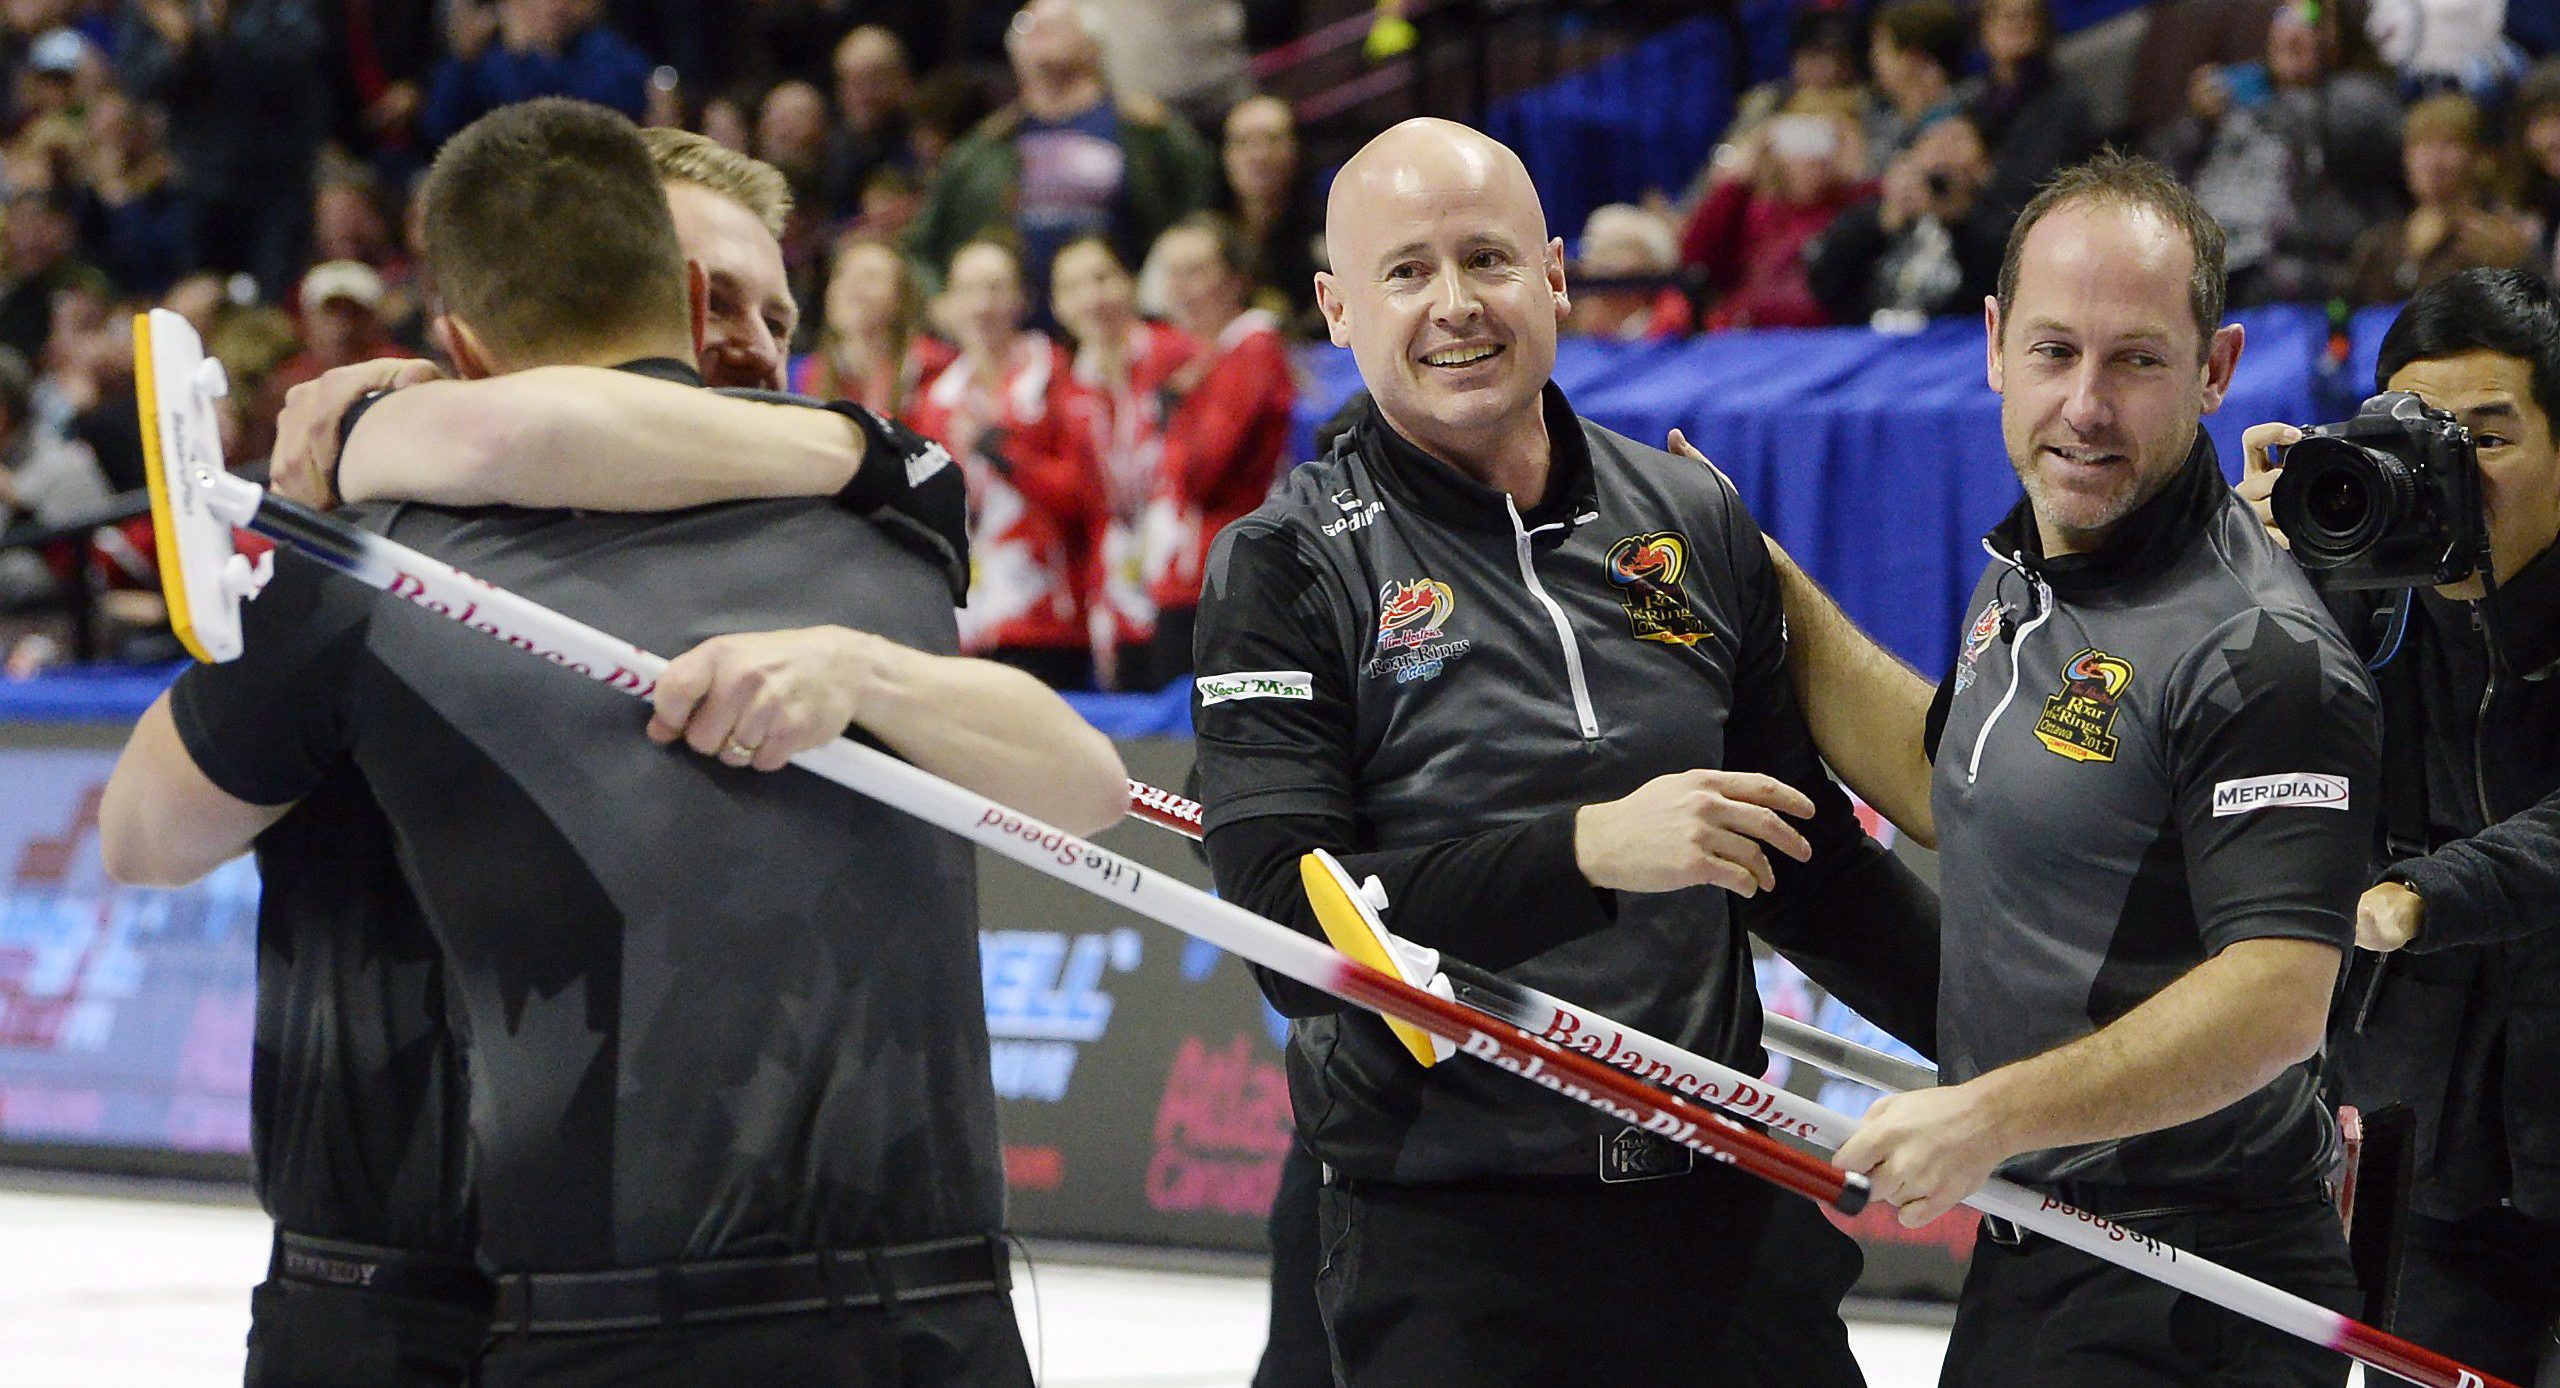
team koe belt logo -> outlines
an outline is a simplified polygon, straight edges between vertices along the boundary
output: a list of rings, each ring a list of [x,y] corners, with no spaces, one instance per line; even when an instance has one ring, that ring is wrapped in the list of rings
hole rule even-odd
[[[2112,729],[2121,698],[2135,672],[2130,662],[2093,648],[2085,648],[2065,663],[2063,688],[2047,697],[2033,733],[2054,754],[2078,762],[2112,762],[2119,746]]]
[[[1366,670],[1370,676],[1391,675],[1399,684],[1431,679],[1441,673],[1447,662],[1471,650],[1471,640],[1444,635],[1443,627],[1455,611],[1455,591],[1443,581],[1425,578],[1409,581],[1391,581],[1381,586],[1376,654]]]
[[[1679,532],[1663,531],[1625,537],[1614,544],[1606,555],[1607,574],[1618,589],[1635,639],[1688,646],[1712,635],[1690,606],[1680,582],[1688,559],[1688,540]]]

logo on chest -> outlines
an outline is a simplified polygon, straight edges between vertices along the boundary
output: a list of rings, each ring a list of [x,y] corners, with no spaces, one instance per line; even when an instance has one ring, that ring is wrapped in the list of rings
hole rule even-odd
[[[1996,598],[1984,610],[1967,633],[1956,666],[1954,692],[1960,695],[1975,681],[1977,659],[1998,635],[2002,626],[2003,608]]]
[[[1442,629],[1455,610],[1455,595],[1450,585],[1435,579],[1424,578],[1411,581],[1389,581],[1379,591],[1379,617],[1376,653],[1364,672],[1371,676],[1390,675],[1400,684],[1434,678],[1442,672],[1447,662],[1471,650],[1471,640],[1445,636]]]
[[[2123,694],[2135,672],[2132,663],[2094,648],[2085,648],[2065,663],[2063,688],[2045,698],[2043,710],[2033,734],[2051,753],[2079,762],[2112,762],[2120,742],[2112,730]]]
[[[1613,544],[1606,557],[1606,573],[1619,592],[1634,638],[1689,647],[1713,635],[1691,608],[1680,582],[1687,565],[1689,542],[1677,531],[1660,531],[1626,537]]]

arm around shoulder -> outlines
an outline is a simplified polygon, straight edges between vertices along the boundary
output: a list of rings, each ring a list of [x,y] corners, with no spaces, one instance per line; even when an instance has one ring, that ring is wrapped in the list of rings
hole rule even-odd
[[[851,421],[829,410],[731,396],[626,372],[562,365],[473,381],[427,382],[378,400],[348,435],[337,478],[347,500],[411,500],[458,506],[489,505],[629,511],[667,510],[724,501],[832,494],[851,481],[864,459],[864,435]]]

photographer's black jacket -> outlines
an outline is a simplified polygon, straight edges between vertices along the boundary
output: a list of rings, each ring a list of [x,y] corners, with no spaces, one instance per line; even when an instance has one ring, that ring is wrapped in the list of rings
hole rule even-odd
[[[1746,925],[1883,1025],[1926,1046],[1935,1023],[1935,905],[1901,864],[1860,832],[1843,793],[1825,777],[1786,675],[1781,597],[1759,530],[1718,473],[1578,420],[1552,385],[1545,396],[1553,468],[1544,502],[1525,513],[1368,417],[1214,543],[1198,620],[1195,725],[1209,857],[1222,896],[1314,934],[1296,866],[1303,851],[1324,847],[1389,888],[1388,928],[1753,1074],[1764,1065]],[[1287,1062],[1300,1131],[1319,1158],[1361,1178],[1427,1182],[1495,1174],[1595,1174],[1624,1125],[1469,1059],[1421,1069],[1375,1017],[1266,979],[1276,1004],[1296,1015]],[[1770,852],[1780,885],[1739,913],[1721,888],[1622,894],[1589,887],[1575,863],[1577,809],[1625,796],[1661,773],[1716,767],[1770,773],[1814,799],[1809,864]],[[1825,962],[1851,956],[1883,987],[1863,990]]]
[[[2421,936],[2388,963],[2367,1007],[2361,985],[2344,997],[2333,1036],[2332,1088],[2341,1101],[2372,1108],[2396,1099],[2418,1110],[2420,1177],[2415,1201],[2424,1213],[2451,1219],[2509,1200],[2530,1217],[2560,1219],[2560,1104],[2552,1100],[2550,1076],[2560,1073],[2560,546],[2554,546],[2479,603],[2457,602],[2421,589],[2398,651],[2377,678],[2386,705],[2409,700],[2419,707],[2431,853],[2397,858],[2377,846],[2377,876],[2407,883],[2427,903]],[[2372,660],[2390,636],[2382,609],[2399,594],[2342,593],[2330,596],[2331,609]]]

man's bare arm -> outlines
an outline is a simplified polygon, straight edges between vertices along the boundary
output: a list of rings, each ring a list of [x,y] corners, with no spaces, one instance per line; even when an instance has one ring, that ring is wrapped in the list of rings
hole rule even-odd
[[[1790,675],[1818,750],[1842,781],[1918,844],[1935,848],[1934,821],[1930,798],[1932,767],[1926,751],[1926,718],[1935,690],[1926,679],[1862,631],[1772,538],[1766,543],[1779,581],[1789,630],[1788,661]]]
[[[829,741],[856,724],[917,767],[1078,834],[1092,834],[1117,822],[1128,808],[1127,773],[1108,739],[1078,716],[1059,695],[1023,672],[990,661],[926,654],[873,635],[834,626],[717,637],[675,659],[657,683],[649,735],[663,744],[682,738],[693,749],[736,766],[777,770],[795,753]]]
[[[1779,580],[1788,632],[1788,665],[1791,681],[1820,754],[1842,781],[1918,844],[1935,848],[1925,727],[1935,687],[1863,632],[1771,536],[1762,537]],[[1669,451],[1713,469],[1714,464],[1675,428],[1666,441]]]
[[[251,805],[217,788],[198,767],[179,736],[169,708],[170,696],[164,692],[139,720],[107,784],[101,806],[100,833],[105,867],[112,878],[127,885],[169,887],[187,885],[247,850],[256,836],[283,816],[291,805]]]
[[[347,500],[417,500],[452,505],[507,505],[619,511],[669,510],[721,501],[832,494],[849,484],[864,459],[865,437],[851,421],[831,411],[735,398],[603,367],[544,367],[476,381],[431,381],[396,391],[371,407],[348,436],[337,466],[337,490]],[[279,435],[296,436],[286,420]]]
[[[2153,997],[2086,1037],[1949,1088],[1915,1091],[1881,1100],[1835,1159],[1843,1168],[1870,1173],[1878,1197],[1902,1206],[1904,1224],[1926,1223],[1978,1189],[2000,1162],[2020,1153],[2132,1136],[2204,1117],[2244,1098],[2317,1051],[2323,1036],[2341,951],[2325,942],[2263,937],[2232,944]]]

